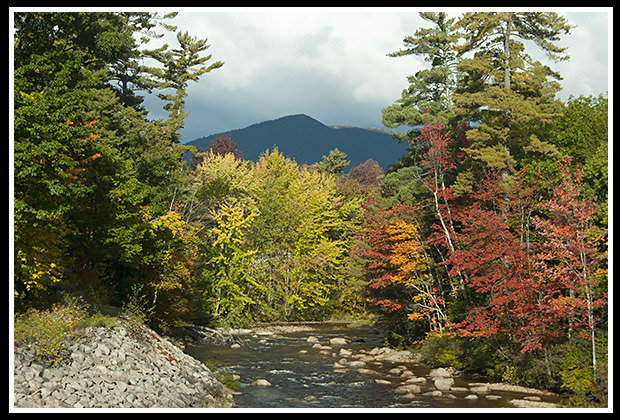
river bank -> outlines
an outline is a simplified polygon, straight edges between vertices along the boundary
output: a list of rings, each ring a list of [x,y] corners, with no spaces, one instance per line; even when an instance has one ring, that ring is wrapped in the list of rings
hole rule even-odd
[[[34,349],[28,346],[14,348],[14,408],[176,408],[231,407],[235,404],[231,391],[218,381],[210,370],[202,363],[185,353],[166,339],[147,327],[130,327],[120,320],[114,328],[86,328],[79,337],[68,345],[68,360],[60,366],[51,367],[34,360]]]

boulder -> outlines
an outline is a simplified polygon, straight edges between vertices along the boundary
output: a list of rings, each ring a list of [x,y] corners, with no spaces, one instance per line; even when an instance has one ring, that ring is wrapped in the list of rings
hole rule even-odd
[[[306,341],[311,343],[315,343],[319,342],[318,338],[317,338],[313,336],[309,336],[306,340]]]
[[[336,338],[332,338],[329,340],[330,344],[335,345],[344,345],[348,344],[348,342],[345,338],[339,337],[334,337]]]
[[[416,393],[420,393],[421,389],[419,385],[413,384],[410,384],[406,385],[402,385],[394,389],[394,392],[405,394],[410,393],[414,394]]]
[[[429,376],[434,377],[442,377],[447,378],[452,376],[452,375],[447,369],[443,368],[436,368],[438,369],[433,369],[429,372]]]
[[[268,381],[264,379],[259,379],[257,380],[253,381],[251,385],[256,386],[272,386],[272,384]]]
[[[411,355],[411,352],[407,350],[399,351],[384,347],[376,351],[375,349],[371,350],[370,354],[375,356],[375,360],[380,361],[385,361],[397,363],[410,362],[414,361]]]
[[[402,373],[402,369],[398,368],[391,368],[387,373],[391,375],[400,375]]]
[[[351,356],[353,352],[347,349],[341,348],[339,352],[339,355],[342,356]]]
[[[441,391],[449,391],[452,386],[453,384],[454,386],[454,379],[450,378],[438,377],[434,379],[434,384],[437,389]]]
[[[426,378],[413,376],[409,378],[404,382],[408,384],[417,383],[425,383],[427,382]]]

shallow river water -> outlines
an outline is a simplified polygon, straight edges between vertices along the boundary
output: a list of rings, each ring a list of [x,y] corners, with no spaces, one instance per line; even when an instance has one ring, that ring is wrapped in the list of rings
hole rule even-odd
[[[442,396],[421,395],[435,389],[431,380],[413,400],[403,399],[401,394],[394,392],[395,388],[404,384],[405,379],[387,373],[396,366],[405,367],[417,376],[427,376],[430,369],[419,364],[396,362],[370,363],[365,367],[373,371],[361,373],[354,369],[334,369],[333,364],[343,356],[337,355],[341,348],[349,349],[354,353],[384,346],[383,336],[368,328],[343,328],[341,324],[310,324],[310,330],[273,336],[267,335],[256,337],[242,336],[241,348],[232,348],[228,345],[211,345],[189,346],[184,351],[199,360],[213,364],[219,369],[241,376],[238,392],[234,397],[237,408],[304,408],[335,407],[358,408],[490,408],[513,407],[507,402],[512,399],[520,399],[529,394],[500,391],[489,392],[497,399],[489,399],[483,394],[474,400],[464,398],[472,392],[451,392]],[[352,342],[345,345],[334,345],[330,351],[312,348],[313,344],[306,341],[309,336],[317,337],[322,345],[329,345],[329,338],[344,337]],[[486,382],[480,378],[457,376],[454,386],[463,388],[472,383]],[[271,386],[256,386],[251,383],[260,378],[271,382]],[[551,396],[540,396],[542,401],[557,402],[558,398]],[[376,379],[387,380],[389,384],[376,382]]]

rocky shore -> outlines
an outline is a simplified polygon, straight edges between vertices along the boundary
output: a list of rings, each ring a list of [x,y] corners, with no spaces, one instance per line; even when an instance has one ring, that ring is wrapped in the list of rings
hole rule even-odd
[[[219,382],[207,367],[147,327],[129,327],[120,320],[114,328],[86,328],[80,338],[68,344],[67,360],[59,366],[48,366],[34,360],[34,350],[29,347],[14,348],[14,408],[183,408],[228,407],[234,406],[233,398],[229,389]]]

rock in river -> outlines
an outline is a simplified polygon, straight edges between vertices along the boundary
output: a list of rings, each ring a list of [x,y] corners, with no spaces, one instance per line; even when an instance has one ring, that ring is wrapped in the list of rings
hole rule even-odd
[[[454,379],[450,378],[448,378],[438,377],[434,379],[434,384],[437,389],[443,391],[449,391],[450,389],[454,384]]]
[[[252,382],[252,385],[257,386],[271,386],[272,384],[268,381],[264,379],[259,379]]]

